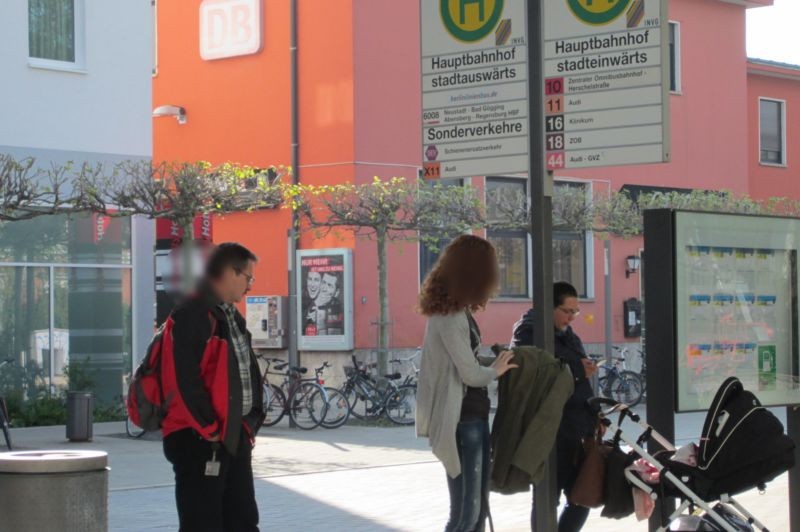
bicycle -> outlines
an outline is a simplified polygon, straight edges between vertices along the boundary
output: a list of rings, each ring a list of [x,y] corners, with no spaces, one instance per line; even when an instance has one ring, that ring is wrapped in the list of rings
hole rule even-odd
[[[323,387],[327,395],[327,408],[323,416],[320,424],[323,428],[332,429],[337,428],[343,425],[348,421],[350,414],[350,406],[346,396],[339,389],[324,386],[325,382],[322,376],[324,369],[332,367],[326,360],[321,367],[315,369],[316,383]],[[321,399],[316,397],[312,400],[316,405]]]
[[[622,357],[613,357],[613,363],[609,364],[605,362],[605,357],[602,355],[589,355],[589,358],[599,363],[599,369],[604,371],[604,374],[598,378],[598,389],[601,395],[611,398],[618,402],[623,403],[631,407],[639,403],[642,396],[642,385],[638,375],[633,372],[619,369],[626,360]]]
[[[365,365],[363,369],[354,356],[352,356],[353,368],[345,367],[347,379],[340,391],[345,395],[351,408],[351,414],[357,418],[363,420],[373,419],[383,415],[393,422],[400,425],[410,425],[415,422],[416,406],[416,384],[407,384],[398,385],[393,381],[401,379],[399,374],[386,375],[385,388],[381,389],[379,383],[369,374],[368,369],[376,367],[376,364]]]
[[[407,364],[411,367],[411,371],[400,385],[400,386],[407,385],[417,385],[419,372],[420,371],[414,360],[421,355],[422,348],[418,347],[414,354],[406,358],[398,358],[390,360],[390,364],[396,365],[402,367],[402,365]]]
[[[311,430],[319,426],[327,413],[328,405],[327,393],[324,388],[313,379],[301,378],[307,372],[307,368],[292,366],[280,359],[270,358],[264,358],[267,364],[262,378],[264,395],[265,426],[274,426],[287,414],[296,426],[304,430]],[[279,375],[283,377],[281,387],[268,382],[268,375]],[[278,372],[269,371],[272,364]],[[285,369],[286,373],[277,373]]]
[[[12,441],[10,431],[10,419],[6,402],[4,397],[0,395],[0,426],[2,430],[8,450],[12,451]],[[0,362],[0,369],[4,368],[5,366],[15,362],[11,357]]]
[[[642,398],[646,399],[647,384],[646,373],[647,369],[646,364],[646,358],[642,349],[636,348],[635,350],[641,360],[641,366],[639,372],[629,372],[638,376],[641,384],[642,392]],[[630,356],[629,355],[629,347],[622,347],[614,346],[614,349],[618,351],[621,354],[619,356],[628,360]]]

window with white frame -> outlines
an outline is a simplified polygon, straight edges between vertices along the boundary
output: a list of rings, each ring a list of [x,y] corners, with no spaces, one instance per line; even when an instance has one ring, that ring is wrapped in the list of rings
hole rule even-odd
[[[31,66],[50,66],[58,68],[82,68],[83,58],[83,0],[28,0],[28,18],[29,58]]]
[[[669,22],[669,58],[670,80],[670,92],[681,92],[680,51],[680,24],[676,22]]]
[[[590,296],[588,275],[589,267],[588,259],[590,246],[590,233],[583,231],[577,231],[572,228],[555,225],[553,229],[553,275],[555,281],[566,281],[573,285],[581,298],[586,298]],[[588,200],[588,183],[563,181],[555,183],[555,187],[573,187],[584,192]]]
[[[767,164],[781,165],[785,164],[785,115],[784,102],[760,97],[759,102],[760,146],[760,163]]]
[[[510,208],[521,203],[526,209],[527,201],[527,179],[499,177],[486,177],[486,210],[488,223],[495,226],[487,230],[487,238],[495,247],[499,264],[500,278],[500,297],[517,298],[526,298],[530,296],[528,283],[529,261],[529,240],[528,231],[526,227],[503,226]]]
[[[447,232],[443,230],[441,233],[420,235],[425,237],[419,244],[419,254],[420,262],[419,266],[420,278],[420,283],[424,282],[425,279],[433,268],[444,249],[455,237]],[[463,186],[463,180],[459,179],[440,180],[439,183],[443,186]],[[425,186],[426,182],[422,182],[419,186]]]

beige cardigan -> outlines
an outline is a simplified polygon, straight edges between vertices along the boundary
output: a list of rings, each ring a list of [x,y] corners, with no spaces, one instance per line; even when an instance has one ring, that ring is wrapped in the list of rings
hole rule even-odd
[[[485,387],[497,377],[494,368],[481,367],[471,350],[469,326],[465,311],[443,316],[432,316],[428,319],[420,366],[417,398],[416,431],[418,437],[428,437],[434,454],[443,464],[448,475],[453,479],[461,473],[456,441],[456,431],[460,416],[462,403],[467,387]]]

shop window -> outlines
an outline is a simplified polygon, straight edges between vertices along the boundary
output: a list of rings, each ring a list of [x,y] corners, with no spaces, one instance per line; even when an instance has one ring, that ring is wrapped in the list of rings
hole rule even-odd
[[[784,102],[770,99],[761,98],[759,101],[760,109],[760,161],[763,164],[782,165],[786,164],[785,157],[785,136],[784,123],[785,115]]]
[[[82,214],[73,216],[59,215],[41,216],[30,220],[0,224],[0,262],[17,262],[131,265],[131,218],[113,218],[97,214]]]

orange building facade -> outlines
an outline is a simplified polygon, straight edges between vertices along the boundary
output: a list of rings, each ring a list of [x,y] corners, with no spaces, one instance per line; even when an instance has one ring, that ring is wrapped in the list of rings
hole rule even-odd
[[[362,183],[376,176],[415,179],[421,163],[419,1],[364,0],[297,1],[297,31],[299,164],[295,171],[300,182],[313,184]],[[185,107],[187,122],[184,126],[171,119],[153,122],[153,158],[159,161],[228,161],[257,166],[292,165],[291,14],[289,0],[207,0],[203,2],[158,2],[157,7],[157,71],[153,81],[153,107],[169,104]],[[556,180],[592,190],[619,189],[625,186],[720,189],[759,195],[760,180],[753,179],[753,161],[757,159],[758,120],[754,120],[752,88],[765,76],[755,76],[745,54],[745,13],[748,8],[770,5],[771,1],[670,0],[669,14],[674,75],[671,97],[672,161],[664,164],[556,172]],[[599,351],[607,319],[612,320],[614,343],[639,342],[624,335],[623,300],[641,298],[639,274],[625,275],[626,256],[638,255],[642,240],[615,241],[611,261],[613,314],[604,317],[603,250],[594,235],[563,236],[563,262],[557,270],[581,286],[583,312],[574,326],[585,342]],[[253,295],[287,295],[289,291],[287,240],[291,214],[285,208],[214,219],[214,241],[239,241],[260,256]],[[352,249],[354,342],[356,351],[369,352],[377,344],[378,280],[375,243],[340,235],[318,239],[304,233],[299,249],[344,248]],[[396,349],[413,349],[422,342],[425,321],[413,311],[425,265],[425,251],[413,242],[389,247],[391,346]],[[479,318],[486,344],[508,341],[514,321],[530,306],[530,246],[524,235],[516,244],[499,234],[493,240],[518,262],[504,265],[510,283],[520,292],[497,298]],[[246,55],[217,59],[202,59],[201,42],[216,46],[228,39],[247,41],[260,26],[261,42]],[[217,26],[201,28],[202,9],[227,4],[261,8],[256,21],[244,11],[217,17]],[[490,186],[524,185],[524,175],[466,179],[482,193]]]

